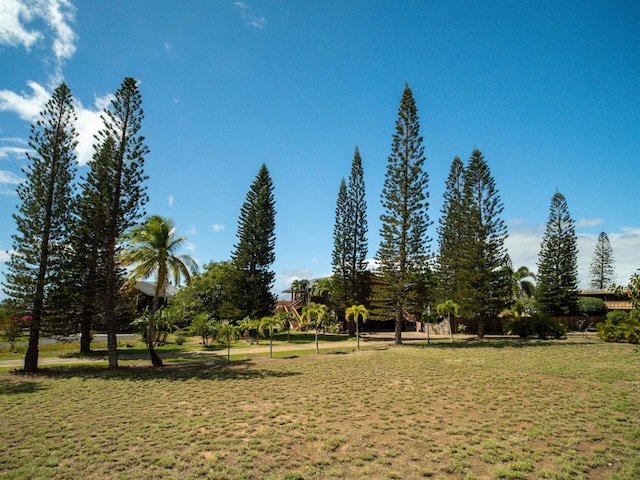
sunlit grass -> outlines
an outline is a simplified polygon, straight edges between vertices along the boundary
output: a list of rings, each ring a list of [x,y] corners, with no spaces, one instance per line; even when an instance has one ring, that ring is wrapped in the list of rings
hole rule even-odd
[[[305,355],[289,352],[279,358],[247,357],[226,362],[224,357],[208,356],[203,360],[172,359],[165,368],[155,369],[136,363],[114,371],[101,366],[47,368],[35,376],[0,374],[0,407],[3,413],[3,427],[0,431],[0,477],[13,479],[32,478],[124,478],[295,479],[333,478],[376,479],[450,478],[563,479],[637,479],[640,475],[640,367],[640,360],[631,346],[596,342],[486,342],[455,345],[415,346]]]

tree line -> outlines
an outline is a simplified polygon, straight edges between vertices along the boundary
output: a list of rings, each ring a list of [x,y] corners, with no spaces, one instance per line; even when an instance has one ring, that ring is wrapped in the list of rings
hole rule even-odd
[[[71,92],[65,82],[56,88],[31,130],[25,182],[18,186],[19,207],[14,216],[17,229],[3,287],[9,299],[5,303],[28,318],[29,342],[23,369],[29,372],[37,370],[40,330],[78,330],[81,334],[81,352],[89,352],[92,329],[100,326],[107,330],[109,367],[118,367],[116,330],[120,321],[133,317],[132,302],[127,296],[124,254],[127,235],[145,215],[146,194],[144,164],[149,150],[140,131],[144,114],[137,81],[126,77],[102,115],[103,127],[95,137],[94,152],[85,175],[76,180],[76,119]],[[400,344],[407,316],[423,319],[439,304],[450,300],[463,317],[477,320],[481,338],[485,321],[514,306],[513,286],[529,271],[514,270],[504,244],[508,232],[501,217],[503,206],[488,163],[480,150],[474,148],[466,164],[455,156],[446,183],[443,205],[437,228],[437,251],[433,253],[428,230],[433,223],[429,213],[429,181],[417,107],[410,86],[404,84],[382,191],[381,240],[373,266],[368,264],[367,209],[363,162],[356,146],[349,178],[340,182],[336,204],[331,279],[316,285],[324,287],[321,295],[339,318],[348,322],[350,334],[358,331],[353,308],[363,306],[372,319],[394,319],[396,344]],[[266,318],[274,312],[275,210],[274,184],[264,163],[249,189],[238,219],[237,241],[228,261],[207,264],[202,273],[194,273],[190,287],[181,290],[174,303],[189,320],[200,314],[237,323],[244,318]],[[574,226],[564,196],[557,191],[552,198],[549,216],[539,256],[535,303],[527,308],[549,315],[567,315],[577,311],[577,243]],[[613,260],[605,233],[601,235],[592,267],[593,285],[610,285]],[[169,280],[158,278],[158,284]]]

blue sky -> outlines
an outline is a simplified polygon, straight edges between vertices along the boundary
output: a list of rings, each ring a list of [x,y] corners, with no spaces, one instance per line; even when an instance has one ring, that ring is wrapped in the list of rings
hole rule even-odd
[[[445,181],[454,155],[466,160],[475,146],[485,154],[500,192],[509,233],[507,245],[515,266],[526,265],[534,270],[552,196],[557,189],[566,196],[579,240],[579,273],[583,288],[598,234],[606,231],[613,245],[618,281],[622,283],[640,266],[640,219],[637,194],[640,166],[640,3],[633,1],[334,1],[254,0],[246,1],[0,0],[0,273],[12,244],[17,183],[21,181],[30,126],[55,86],[64,79],[72,90],[76,102],[80,140],[78,155],[81,166],[91,157],[93,133],[100,127],[100,111],[127,75],[139,79],[145,113],[142,130],[151,152],[146,159],[149,197],[147,213],[173,217],[180,233],[190,236],[188,252],[201,263],[228,259],[236,241],[238,211],[263,161],[274,179],[277,206],[276,292],[288,287],[293,279],[330,275],[335,205],[340,179],[348,176],[356,144],[361,150],[367,190],[370,258],[379,246],[380,195],[404,81],[412,88],[419,111],[429,176],[432,251],[437,247],[436,232]]]

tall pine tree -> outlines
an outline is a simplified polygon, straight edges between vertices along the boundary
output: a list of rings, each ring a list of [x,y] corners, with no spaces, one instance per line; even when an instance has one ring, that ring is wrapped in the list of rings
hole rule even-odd
[[[80,353],[89,353],[91,345],[91,331],[97,327],[98,320],[104,313],[104,295],[106,287],[107,227],[110,211],[110,207],[113,203],[113,179],[110,169],[111,161],[115,154],[115,142],[113,138],[107,138],[97,150],[88,165],[89,171],[80,184],[81,191],[73,205],[74,225],[71,241],[73,256],[69,270],[72,283],[73,300],[79,313],[80,339]]]
[[[472,153],[464,173],[463,204],[464,218],[461,238],[459,240],[460,267],[458,282],[460,286],[459,298],[463,314],[478,320],[478,338],[483,338],[485,321],[490,318],[495,318],[508,305],[511,298],[510,278],[504,267],[510,265],[504,242],[507,236],[506,226],[500,216],[503,210],[503,206],[488,164],[480,151],[476,148]]]
[[[30,313],[28,346],[23,367],[26,372],[35,372],[38,367],[40,329],[45,321],[55,314],[55,295],[64,283],[65,268],[67,264],[70,214],[73,191],[72,184],[75,177],[75,152],[77,135],[74,125],[76,118],[71,92],[67,84],[63,83],[54,90],[37,123],[31,126],[30,146],[34,152],[27,154],[30,164],[25,168],[26,181],[18,186],[18,195],[21,202],[14,217],[17,225],[17,232],[13,237],[13,253],[8,264],[8,271],[4,287],[5,293]]]
[[[615,275],[613,251],[608,237],[605,232],[601,232],[598,237],[589,271],[590,277],[590,287],[595,290],[605,290],[611,287],[614,283],[615,279]]]
[[[380,247],[375,257],[378,263],[377,280],[374,289],[374,298],[377,309],[387,315],[391,315],[395,321],[395,345],[402,344],[402,333],[406,313],[411,310],[416,300],[415,295],[420,289],[415,287],[423,280],[428,268],[429,240],[427,230],[430,223],[428,213],[428,175],[423,168],[426,159],[424,153],[417,109],[411,89],[405,84],[396,122],[396,128],[393,137],[392,150],[388,160],[382,196],[382,204],[384,211],[380,218],[382,222]]]
[[[104,129],[99,132],[95,148],[97,152],[91,165],[83,191],[92,198],[85,199],[89,203],[97,200],[105,203],[99,207],[106,215],[102,240],[104,247],[104,278],[103,309],[108,337],[108,359],[110,368],[118,368],[116,328],[116,305],[122,276],[118,259],[120,251],[119,240],[126,230],[135,224],[145,213],[143,208],[148,199],[143,183],[147,178],[144,174],[144,160],[149,151],[142,137],[139,133],[144,115],[141,96],[136,79],[126,77],[111,103],[105,110],[103,118]]]
[[[332,255],[332,259],[333,275],[332,273],[333,285],[332,300],[336,310],[341,311],[348,307],[350,295],[349,289],[350,285],[348,274],[348,255],[350,251],[349,244],[350,237],[348,200],[346,180],[342,178],[340,184],[336,204],[334,230],[333,235],[334,245]]]
[[[442,215],[439,220],[439,225],[437,229],[439,248],[437,259],[437,284],[436,289],[439,303],[451,300],[459,304],[463,303],[460,294],[460,272],[461,268],[460,261],[462,257],[463,246],[460,240],[463,235],[463,230],[466,219],[463,202],[464,176],[464,164],[457,155],[452,162],[450,170],[445,186],[443,197]]]
[[[556,191],[551,200],[549,215],[539,254],[538,263],[536,298],[540,309],[549,315],[560,316],[570,315],[578,311],[577,268],[577,238],[575,232],[575,223],[570,215],[565,197],[561,193]]]
[[[240,318],[248,317],[258,319],[272,314],[275,301],[271,289],[276,275],[270,268],[275,260],[275,204],[273,183],[266,165],[262,164],[255,180],[252,184],[240,212],[237,235],[238,242],[232,255],[232,262],[235,272],[233,297],[240,311]]]
[[[367,262],[368,245],[367,236],[368,229],[366,216],[367,210],[365,195],[364,171],[362,165],[362,161],[358,147],[356,145],[348,185],[342,179],[336,206],[336,219],[334,229],[334,250],[332,255],[335,303],[341,318],[343,318],[345,309],[354,304],[366,304],[368,295]],[[350,325],[350,332],[356,325]]]

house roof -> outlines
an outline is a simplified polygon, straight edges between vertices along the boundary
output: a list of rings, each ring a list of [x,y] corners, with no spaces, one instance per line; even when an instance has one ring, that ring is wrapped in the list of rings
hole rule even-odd
[[[156,283],[154,282],[150,282],[138,281],[134,288],[138,291],[149,297],[153,297],[155,293]],[[172,285],[168,284],[160,296],[162,298],[173,298],[177,292],[177,288]]]

